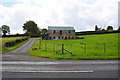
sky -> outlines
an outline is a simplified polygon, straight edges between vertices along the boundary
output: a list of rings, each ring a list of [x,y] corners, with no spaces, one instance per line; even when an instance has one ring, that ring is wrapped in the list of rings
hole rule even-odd
[[[0,0],[0,26],[5,25],[6,25],[10,26],[11,34],[21,33],[25,33],[24,32],[22,27],[25,22],[31,20],[35,22],[37,24],[39,28],[43,29],[44,28],[48,28],[48,26],[70,26],[74,27],[77,32],[80,31],[90,31],[95,30],[95,25],[99,26],[98,27],[106,29],[108,25],[109,26],[113,26],[114,30],[118,28],[118,4],[119,0]]]

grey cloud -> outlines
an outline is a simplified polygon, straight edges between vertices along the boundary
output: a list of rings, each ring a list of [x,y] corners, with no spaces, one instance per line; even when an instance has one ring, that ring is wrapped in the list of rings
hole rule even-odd
[[[117,22],[117,13],[115,12],[109,13],[111,14],[107,16],[100,20],[99,17],[103,11],[103,6],[100,6],[100,5],[94,8],[92,7],[89,11],[89,7],[85,8],[87,7],[82,8],[84,7],[82,6],[83,7],[79,6],[76,5],[72,7],[67,7],[65,10],[65,16],[64,21],[67,25],[71,25],[75,27],[77,31],[78,30],[94,30],[95,25],[97,25],[102,28],[105,28],[105,30],[108,25],[111,25],[115,28],[113,29],[117,29],[117,24],[116,26]],[[82,17],[80,17],[84,14],[85,15],[86,15],[85,19],[84,16]],[[111,21],[113,21],[113,24],[110,24]],[[82,15],[80,16],[78,15]]]
[[[57,20],[58,18],[58,16],[56,12],[54,11],[52,11],[51,16],[51,18]]]
[[[61,7],[60,6],[60,10],[63,14],[58,13],[56,9],[58,9],[55,5],[55,9],[51,9],[54,7],[52,7],[46,9],[45,4],[41,2],[42,3],[36,4],[40,1],[31,1],[31,0],[28,2],[30,6],[27,6],[26,4],[22,4],[21,7],[17,8],[17,10],[13,10],[15,8],[9,8],[11,9],[16,12],[11,16],[10,17],[10,21],[9,18],[4,21],[7,25],[8,23],[14,31],[21,29],[22,29],[22,25],[25,23],[26,19],[26,18],[35,19],[36,21],[37,22],[41,24],[39,25],[61,24],[66,25],[70,25],[74,27],[75,27],[75,29],[79,31],[84,30],[94,30],[94,26],[97,25],[100,27],[107,28],[103,26],[105,25],[106,26],[108,25],[117,26],[118,20],[117,18],[119,17],[119,26],[120,24],[120,16],[117,17],[117,12],[115,8],[116,8],[115,6],[111,5],[106,6],[106,4],[104,5],[102,4],[102,0],[100,4],[99,3],[100,0],[70,0],[71,1],[70,3],[72,4],[69,4],[69,0],[64,1],[65,0],[60,0],[61,3],[60,3]],[[109,11],[109,10],[107,11],[111,13],[104,13],[103,11],[108,8],[110,6],[111,10],[113,10],[114,11]],[[98,19],[99,15],[103,15],[106,17],[104,18],[103,16],[103,20]],[[42,13],[47,12],[47,9],[48,9],[49,13],[46,13],[49,15],[43,14],[39,14]],[[43,22],[40,21],[40,16],[43,16]],[[26,9],[21,9],[23,5],[27,7]],[[63,5],[62,6],[61,4],[62,2],[65,4]],[[108,14],[108,16],[107,16],[103,14]],[[0,20],[1,18],[4,16],[0,16]],[[110,24],[111,21],[113,21],[114,22]],[[119,9],[119,14],[120,12],[120,7]],[[30,7],[30,11],[28,8]],[[33,13],[34,8],[35,10]],[[50,6],[54,6],[52,5],[50,5]],[[44,19],[45,16],[45,21]],[[1,0],[3,1],[5,0]],[[18,0],[20,1],[22,0]],[[73,3],[71,2],[73,1]],[[49,3],[48,5],[49,7]],[[64,11],[63,9],[64,7]],[[35,11],[35,15],[34,13]],[[115,26],[114,28],[116,28]],[[13,0],[10,0],[11,1]],[[14,0],[15,1],[17,0]],[[103,2],[104,4],[104,1]],[[111,8],[112,7],[114,8]],[[26,10],[27,9],[29,10]],[[24,11],[25,10],[27,11]],[[39,15],[36,15],[37,14]]]
[[[56,22],[54,21],[59,22],[59,18],[58,14],[54,11],[52,11],[50,16],[51,17],[47,19],[46,22],[47,24],[51,24],[53,20],[54,22]]]
[[[86,4],[93,4],[97,2],[99,0],[80,0],[78,1]]]
[[[81,25],[85,23],[85,21],[83,19],[79,17],[78,13],[79,11],[79,7],[77,6],[75,6],[71,8],[66,8],[65,11],[65,16],[64,21],[67,25],[71,25],[76,27],[76,30],[82,30],[86,29],[86,27],[82,27],[85,25]]]
[[[22,28],[23,24],[24,24],[26,19],[25,18],[26,14],[22,11],[17,10],[13,15],[8,23],[11,25],[11,29],[17,30]]]
[[[51,24],[51,21],[50,20],[46,20],[47,25],[48,24]]]
[[[120,2],[119,0],[118,7],[118,26],[120,26]]]

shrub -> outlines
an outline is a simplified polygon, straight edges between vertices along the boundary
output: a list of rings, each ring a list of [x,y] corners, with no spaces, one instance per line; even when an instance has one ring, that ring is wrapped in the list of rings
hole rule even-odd
[[[8,42],[5,43],[5,47],[10,47],[15,46],[15,45],[28,39],[29,38],[24,38],[22,39],[18,39],[14,41]]]

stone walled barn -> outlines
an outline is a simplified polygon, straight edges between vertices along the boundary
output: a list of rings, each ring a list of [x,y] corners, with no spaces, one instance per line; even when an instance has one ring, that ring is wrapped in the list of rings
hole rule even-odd
[[[58,40],[71,39],[75,39],[75,29],[72,27],[66,27],[62,26],[64,27],[60,26],[48,26],[48,39],[51,40]]]

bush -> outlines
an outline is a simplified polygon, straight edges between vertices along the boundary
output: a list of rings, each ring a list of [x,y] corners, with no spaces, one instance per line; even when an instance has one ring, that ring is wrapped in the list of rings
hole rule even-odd
[[[5,47],[10,47],[15,46],[15,45],[28,39],[29,38],[24,38],[22,39],[18,39],[14,41],[8,42],[5,43]]]

